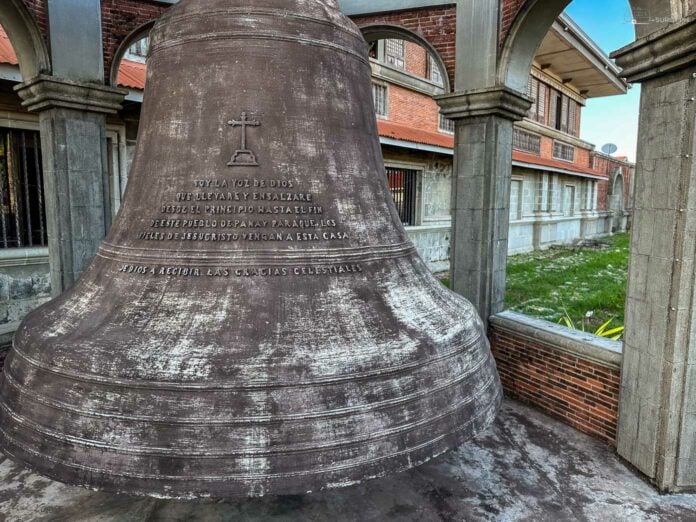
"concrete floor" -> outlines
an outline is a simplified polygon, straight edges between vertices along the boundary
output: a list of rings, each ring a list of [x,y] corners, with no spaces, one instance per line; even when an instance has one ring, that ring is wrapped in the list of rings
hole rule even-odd
[[[535,521],[696,521],[696,495],[661,496],[624,466],[608,447],[532,409],[508,400],[495,426],[477,440],[423,467],[388,479],[378,480],[353,488],[304,496],[272,498],[239,502],[226,501],[180,502],[120,497],[68,487],[27,472],[5,459],[0,460],[0,521],[119,521],[303,521],[475,521],[482,520],[505,521],[530,520]]]

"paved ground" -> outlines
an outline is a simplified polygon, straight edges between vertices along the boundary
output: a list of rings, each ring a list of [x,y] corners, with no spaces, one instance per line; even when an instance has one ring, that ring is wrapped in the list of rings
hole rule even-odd
[[[624,466],[605,445],[520,404],[507,401],[495,427],[479,439],[417,470],[349,489],[306,496],[273,498],[240,502],[221,501],[179,502],[119,497],[64,486],[25,471],[6,460],[0,460],[0,521],[116,521],[120,522],[163,521],[361,521],[528,521],[696,521],[696,495],[660,496]]]

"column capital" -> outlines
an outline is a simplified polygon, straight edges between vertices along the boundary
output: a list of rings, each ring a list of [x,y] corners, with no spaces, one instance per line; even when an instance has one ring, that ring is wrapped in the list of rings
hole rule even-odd
[[[533,100],[524,94],[504,86],[497,86],[488,88],[472,90],[439,96],[435,98],[440,108],[442,115],[453,120],[457,120],[483,116],[495,115],[509,120],[518,121],[523,119],[529,113]]]
[[[612,53],[611,56],[623,70],[622,75],[629,83],[638,83],[657,78],[687,67],[696,63],[696,13],[638,40],[627,46]]]
[[[18,95],[23,99],[22,106],[32,112],[41,112],[49,109],[58,108],[70,109],[103,114],[114,114],[119,111],[127,93],[125,90],[96,84],[83,83],[61,79],[45,75],[41,75],[14,88]]]

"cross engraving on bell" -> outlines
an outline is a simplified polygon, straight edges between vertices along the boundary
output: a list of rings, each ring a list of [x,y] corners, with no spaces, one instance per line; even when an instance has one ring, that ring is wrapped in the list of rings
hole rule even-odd
[[[241,119],[228,121],[228,125],[234,127],[241,127],[242,132],[241,143],[241,148],[236,150],[231,160],[227,165],[231,167],[240,166],[259,166],[256,156],[253,151],[247,149],[247,126],[257,127],[261,125],[260,121],[253,120],[249,120],[247,112],[242,112]]]

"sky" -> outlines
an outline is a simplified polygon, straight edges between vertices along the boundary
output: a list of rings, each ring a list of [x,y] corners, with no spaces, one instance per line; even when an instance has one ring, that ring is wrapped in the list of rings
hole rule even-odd
[[[581,138],[596,145],[598,150],[606,143],[615,143],[618,147],[617,156],[628,156],[629,160],[635,161],[636,157],[640,95],[640,85],[635,85],[629,91],[627,95],[593,99],[589,100],[587,106],[583,112],[581,126]],[[608,54],[634,41],[635,37],[634,26],[630,23],[631,13],[627,0],[574,0],[565,12]]]

